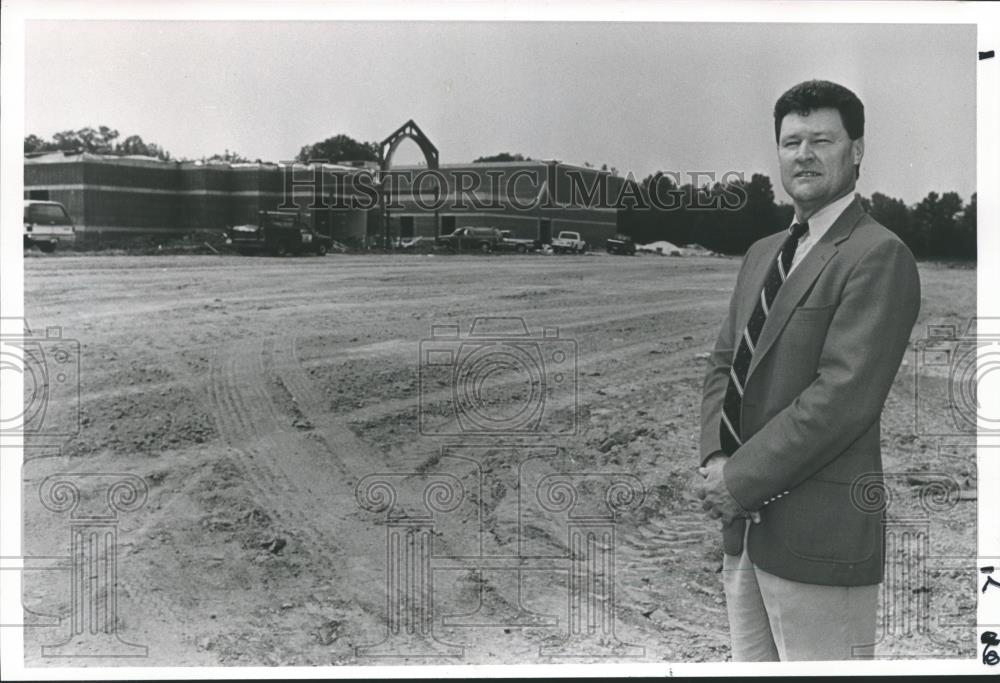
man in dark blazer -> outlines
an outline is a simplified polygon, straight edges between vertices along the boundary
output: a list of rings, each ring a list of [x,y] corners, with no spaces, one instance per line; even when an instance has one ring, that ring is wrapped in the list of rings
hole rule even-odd
[[[751,245],[744,259],[726,317],[709,360],[702,401],[700,495],[705,510],[723,522],[723,578],[735,661],[833,660],[872,656],[879,586],[883,576],[883,514],[862,509],[851,494],[861,476],[881,476],[880,413],[903,356],[920,307],[920,283],[914,258],[902,241],[866,214],[854,193],[864,149],[864,108],[852,91],[828,81],[809,81],[791,88],[775,103],[774,122],[782,184],[794,202],[794,224]]]

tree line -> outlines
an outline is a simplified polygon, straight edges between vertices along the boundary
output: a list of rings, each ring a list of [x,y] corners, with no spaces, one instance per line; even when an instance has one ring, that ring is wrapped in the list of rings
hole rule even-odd
[[[87,127],[76,130],[68,130],[57,132],[48,141],[32,133],[24,138],[24,154],[57,151],[86,152],[109,155],[141,155],[167,160],[171,159],[170,153],[155,143],[147,143],[138,135],[131,135],[122,139],[118,130],[102,125],[97,128]]]
[[[753,174],[749,180],[736,178],[726,182],[700,186],[676,184],[669,176],[650,175],[641,182],[639,192],[646,206],[626,208],[620,219],[620,229],[641,244],[662,240],[680,245],[696,243],[719,253],[742,254],[756,240],[790,225],[795,211],[791,205],[776,201],[770,178],[763,174]],[[876,220],[901,238],[918,259],[976,259],[977,194],[973,194],[966,204],[956,192],[932,192],[913,206],[878,192],[860,198],[863,207]],[[651,201],[650,192],[655,192],[660,201]]]
[[[118,130],[105,126],[98,126],[57,132],[48,140],[32,133],[24,138],[24,154],[31,154],[57,151],[72,152],[85,152],[102,155],[121,156],[133,155],[146,156],[166,161],[174,160],[169,152],[158,144],[144,141],[140,135],[131,135],[122,137]],[[252,161],[236,152],[227,149],[222,153],[200,158],[202,161],[236,163]],[[175,160],[187,161],[185,158]]]
[[[24,154],[30,154],[56,151],[83,152],[106,155],[143,155],[167,161],[173,160],[171,154],[160,145],[145,142],[139,135],[132,135],[122,138],[118,130],[103,125],[96,128],[92,127],[57,132],[48,140],[32,133],[24,138]],[[295,156],[295,160],[304,163],[313,160],[320,160],[332,162],[365,160],[374,161],[378,159],[379,147],[376,142],[359,142],[346,135],[337,135],[318,142],[303,146]],[[236,163],[248,162],[252,160],[234,151],[226,149],[224,153],[201,157],[201,161]]]

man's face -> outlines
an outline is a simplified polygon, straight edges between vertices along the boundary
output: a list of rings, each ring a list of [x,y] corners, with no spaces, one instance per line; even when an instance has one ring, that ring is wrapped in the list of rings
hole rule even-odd
[[[833,108],[821,108],[804,115],[789,113],[782,119],[778,143],[778,153],[783,187],[799,207],[811,212],[848,193],[855,185],[855,164],[859,164],[863,155],[863,137],[852,141],[843,125],[839,111]]]

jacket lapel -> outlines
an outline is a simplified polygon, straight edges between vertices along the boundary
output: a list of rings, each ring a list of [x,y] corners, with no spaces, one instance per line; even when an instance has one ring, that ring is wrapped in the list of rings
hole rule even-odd
[[[849,236],[865,212],[856,197],[842,213],[826,233],[812,248],[806,256],[796,267],[779,290],[770,310],[753,354],[747,376],[749,378],[780,334],[794,310],[838,249],[837,245]],[[772,260],[777,258],[777,252],[771,254]]]
[[[739,307],[739,316],[736,321],[736,332],[733,339],[734,357],[740,343],[740,339],[758,302],[768,274],[777,256],[778,251],[783,243],[785,231],[773,235],[773,244],[762,250],[765,256],[752,265],[752,269],[741,292],[741,303]]]

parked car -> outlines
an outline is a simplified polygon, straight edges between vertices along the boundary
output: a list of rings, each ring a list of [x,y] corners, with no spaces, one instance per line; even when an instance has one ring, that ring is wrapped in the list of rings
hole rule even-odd
[[[631,237],[623,234],[616,234],[606,240],[606,251],[610,254],[635,255],[636,251],[636,246]]]
[[[239,253],[268,253],[279,256],[311,252],[322,256],[327,253],[332,243],[332,238],[315,231],[301,213],[292,211],[259,211],[257,225],[242,225],[234,226],[227,231],[227,243],[232,245]]]
[[[500,230],[502,240],[501,245],[502,249],[519,253],[524,253],[537,250],[541,248],[540,240],[528,238],[515,238],[510,230]]]
[[[456,229],[450,234],[437,237],[436,244],[453,252],[474,251],[479,251],[483,253],[490,253],[501,248],[503,240],[500,231],[491,227],[461,227]]]
[[[552,251],[557,254],[562,253],[585,253],[588,248],[587,242],[583,241],[578,232],[568,231],[561,231],[556,238],[552,240],[551,245]]]
[[[62,204],[54,201],[24,200],[23,225],[23,248],[30,248],[36,245],[41,252],[50,253],[54,252],[59,244],[68,245],[75,243],[76,237],[73,221]]]

